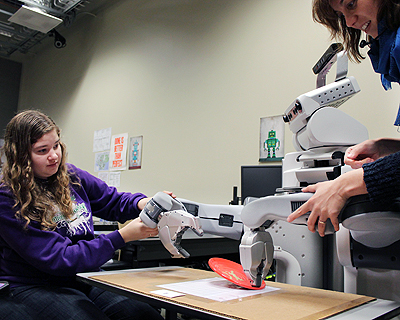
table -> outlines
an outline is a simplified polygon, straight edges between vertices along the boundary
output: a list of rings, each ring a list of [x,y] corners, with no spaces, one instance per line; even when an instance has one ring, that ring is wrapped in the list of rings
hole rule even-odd
[[[331,317],[335,319],[365,319],[365,313],[368,319],[378,318],[387,319],[400,313],[400,303],[376,299],[364,296],[312,288],[296,286],[273,282],[267,282],[268,286],[279,288],[280,290],[270,294],[261,294],[247,298],[221,302],[190,295],[171,298],[163,297],[152,292],[161,289],[158,285],[218,277],[214,272],[196,269],[177,267],[159,267],[153,268],[135,269],[89,273],[81,273],[76,276],[80,281],[142,301],[167,310],[167,319],[176,319],[176,314],[180,313],[200,319],[211,319],[215,320],[226,319],[248,319],[255,320],[278,319],[282,320],[289,319],[321,319]]]

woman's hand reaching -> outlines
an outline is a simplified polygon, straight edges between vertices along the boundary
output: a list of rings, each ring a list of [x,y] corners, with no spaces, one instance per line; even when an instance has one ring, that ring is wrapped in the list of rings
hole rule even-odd
[[[290,215],[287,219],[288,223],[309,212],[311,213],[308,219],[308,228],[311,232],[315,232],[315,226],[318,222],[318,232],[321,236],[325,236],[325,225],[327,220],[330,219],[336,231],[339,231],[339,225],[338,216],[346,203],[348,198],[355,195],[368,193],[363,179],[363,168],[350,171],[340,176],[334,180],[323,182],[308,186],[302,189],[303,192],[311,192],[315,194],[304,204]]]
[[[381,139],[367,140],[363,142],[352,147],[350,147],[346,150],[344,162],[348,165],[355,169],[361,168],[363,164],[372,162],[380,158],[399,151],[400,149],[400,139],[382,138]]]

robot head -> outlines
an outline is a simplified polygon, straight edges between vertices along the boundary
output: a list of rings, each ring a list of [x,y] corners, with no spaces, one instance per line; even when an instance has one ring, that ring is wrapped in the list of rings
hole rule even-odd
[[[275,138],[276,136],[276,131],[272,130],[270,130],[268,134],[268,138]]]

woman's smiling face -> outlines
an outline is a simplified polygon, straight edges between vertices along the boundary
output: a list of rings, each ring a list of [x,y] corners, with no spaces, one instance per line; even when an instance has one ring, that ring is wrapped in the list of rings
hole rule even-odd
[[[375,39],[378,35],[378,21],[377,17],[379,9],[377,0],[330,0],[330,4],[332,8],[336,11],[339,16],[343,16],[345,18],[346,24],[349,27],[360,30],[371,36]]]

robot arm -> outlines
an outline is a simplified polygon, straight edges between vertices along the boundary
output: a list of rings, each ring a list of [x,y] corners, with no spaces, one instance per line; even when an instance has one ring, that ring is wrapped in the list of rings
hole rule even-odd
[[[248,229],[244,234],[240,246],[240,257],[242,266],[247,277],[253,282],[255,287],[260,287],[263,279],[265,278],[271,266],[273,260],[274,246],[271,236],[266,230],[279,220],[285,221],[289,215],[308,200],[313,194],[298,192],[290,194],[281,194],[260,198],[250,202],[244,206],[241,215],[243,223]],[[303,225],[307,225],[308,213],[294,221],[294,224]],[[330,234],[334,233],[334,228],[329,219],[326,225],[326,234]]]
[[[141,212],[139,216],[143,223],[152,228],[158,227],[159,233],[159,237],[164,246],[171,254],[175,258],[187,258],[191,255],[180,246],[182,236],[187,229],[191,228],[197,235],[202,236],[203,232],[199,223],[199,219],[188,212],[185,207],[179,200],[175,199],[163,192],[158,192],[153,198],[149,200],[145,207]]]
[[[270,268],[274,257],[274,246],[272,238],[267,229],[280,220],[285,221],[290,214],[309,199],[312,194],[306,193],[285,194],[260,198],[249,202],[245,206],[235,205],[215,205],[203,204],[183,199],[179,200],[173,199],[161,191],[150,200],[139,216],[145,224],[159,229],[159,237],[164,246],[174,258],[188,258],[190,254],[181,247],[181,242],[184,232],[190,227],[198,236],[207,233],[222,236],[237,240],[241,238],[239,249],[241,263],[247,277],[251,280],[255,287],[260,287]],[[295,224],[307,225],[307,215],[295,220]],[[332,225],[327,224],[326,233],[335,231]]]
[[[209,205],[182,199],[174,199],[163,192],[159,192],[148,202],[138,217],[148,226],[153,228],[157,227],[159,231],[159,237],[164,246],[171,254],[175,258],[187,258],[191,255],[181,247],[182,236],[189,227],[200,237],[204,232],[237,240],[240,239],[243,233],[243,225],[240,216],[243,206],[237,205]]]

